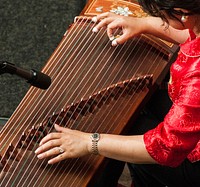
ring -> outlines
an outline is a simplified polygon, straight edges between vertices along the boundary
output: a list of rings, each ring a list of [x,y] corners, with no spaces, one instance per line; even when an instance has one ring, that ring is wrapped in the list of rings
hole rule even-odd
[[[58,147],[59,152],[60,154],[64,153],[64,149],[60,147]]]

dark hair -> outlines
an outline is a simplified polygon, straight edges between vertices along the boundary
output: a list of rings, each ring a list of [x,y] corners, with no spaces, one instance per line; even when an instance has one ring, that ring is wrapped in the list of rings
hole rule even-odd
[[[176,15],[187,15],[200,14],[200,0],[138,0],[138,2],[145,12],[147,12],[149,15],[159,17],[165,21],[167,21],[166,17],[165,16],[162,11],[164,11],[167,15],[168,17],[173,19],[177,19]],[[179,8],[184,9],[188,11],[188,13],[183,13],[182,11],[176,10],[175,9],[175,8]]]

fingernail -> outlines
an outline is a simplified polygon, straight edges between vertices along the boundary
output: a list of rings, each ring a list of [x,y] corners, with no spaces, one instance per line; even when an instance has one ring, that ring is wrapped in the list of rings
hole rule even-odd
[[[91,30],[95,33],[99,32],[97,31],[99,30],[95,27]]]
[[[112,42],[112,46],[117,46],[118,44],[116,40],[113,40]]]
[[[39,151],[39,150],[38,147],[35,151],[36,155]]]
[[[37,156],[38,160],[39,159],[43,158],[43,156],[44,155],[40,154],[38,155]]]
[[[48,164],[52,164],[52,161],[50,160],[49,159]]]
[[[96,16],[92,18],[92,22],[96,23],[97,21],[97,17]]]

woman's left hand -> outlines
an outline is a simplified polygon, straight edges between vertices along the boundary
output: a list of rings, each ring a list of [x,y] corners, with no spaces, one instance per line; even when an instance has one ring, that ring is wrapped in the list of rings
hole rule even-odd
[[[41,159],[52,157],[48,162],[49,164],[53,164],[61,161],[68,158],[75,158],[90,154],[91,150],[91,143],[90,134],[75,130],[73,130],[59,126],[60,125],[55,125],[56,132],[51,133],[44,137],[41,141],[38,148],[36,149],[35,154],[36,152],[38,158]]]

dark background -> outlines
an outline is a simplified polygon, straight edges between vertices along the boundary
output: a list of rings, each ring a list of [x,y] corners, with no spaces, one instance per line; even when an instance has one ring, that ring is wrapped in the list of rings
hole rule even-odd
[[[32,69],[41,70],[41,69],[47,61],[61,40],[68,27],[73,21],[74,17],[78,15],[86,4],[86,0],[0,0],[0,61],[7,61],[27,70]],[[26,81],[14,75],[6,74],[2,74],[0,77],[0,117],[9,117],[17,107],[19,103],[26,93],[30,86]]]

